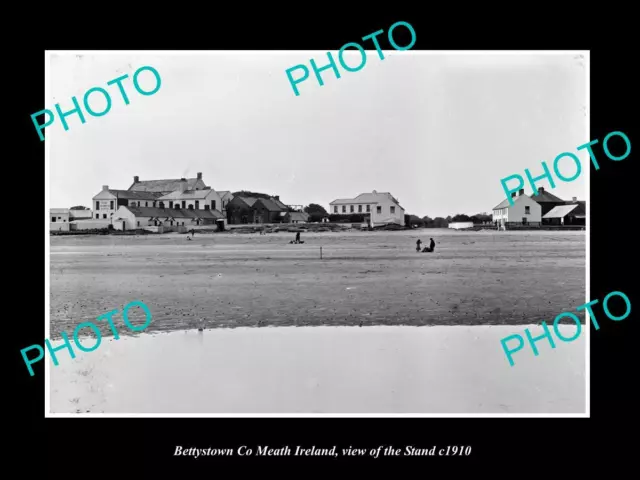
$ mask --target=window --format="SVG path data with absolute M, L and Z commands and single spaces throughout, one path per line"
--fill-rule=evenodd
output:
M 99 214 L 95 214 L 95 218 L 98 219 L 99 219 Z
M 395 206 L 390 206 L 390 214 L 395 214 Z
M 140 221 L 137 221 L 137 225 L 139 228 L 140 224 Z
M 204 205 L 204 210 L 209 210 L 209 205 L 204 204 L 206 205 Z
M 370 212 L 370 205 L 366 205 L 366 212 Z
M 59 220 L 61 220 L 61 217 L 59 216 L 56 218 Z
M 107 214 L 105 214 L 107 213 L 103 214 L 103 219 L 106 219 L 107 218 Z
M 337 215 L 338 211 L 338 207 L 336 206 L 334 206 L 334 213 L 336 213 Z
M 51 217 L 51 222 L 56 222 L 56 217 Z
M 99 201 L 96 201 L 96 205 L 95 209 L 98 210 L 100 209 L 100 206 Z
M 193 204 L 189 204 L 188 208 L 189 210 L 193 210 L 194 209 Z
M 186 201 L 184 200 L 181 201 L 183 210 L 185 207 L 186 209 Z
M 350 213 L 354 213 L 354 205 L 350 205 Z
M 199 202 L 197 199 L 195 202 L 195 209 L 199 209 Z
M 216 208 L 216 202 L 215 200 L 211 200 L 211 210 L 215 210 Z
M 146 201 L 145 204 L 146 207 L 148 207 L 148 201 Z
M 342 213 L 346 213 L 346 207 L 344 204 L 342 207 Z
M 159 208 L 163 209 L 165 208 L 164 206 L 164 202 L 159 202 Z
M 362 205 L 358 205 L 358 212 L 361 213 L 362 213 Z
M 382 208 L 381 206 L 377 206 L 376 209 L 376 213 L 381 214 L 382 212 Z
M 114 208 L 114 201 L 112 201 L 114 200 L 110 201 L 110 209 L 113 210 Z
M 169 208 L 173 208 L 173 201 L 170 201 L 169 204 Z
M 525 214 L 530 214 L 530 206 L 525 206 Z

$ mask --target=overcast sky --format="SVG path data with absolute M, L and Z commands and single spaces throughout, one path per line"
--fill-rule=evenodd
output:
M 327 52 L 143 54 L 55 54 L 50 58 L 50 94 L 45 107 L 51 109 L 59 102 L 63 111 L 72 109 L 71 95 L 81 101 L 87 89 L 100 85 L 112 94 L 112 110 L 103 117 L 87 117 L 84 125 L 75 114 L 67 118 L 70 129 L 65 132 L 58 119 L 46 131 L 50 149 L 50 207 L 91 206 L 91 199 L 104 186 L 127 190 L 136 174 L 142 180 L 191 177 L 202 171 L 205 183 L 216 190 L 248 190 L 277 195 L 287 204 L 319 203 L 328 209 L 328 202 L 374 190 L 392 192 L 409 214 L 436 216 L 488 212 L 505 198 L 499 179 L 529 168 L 535 176 L 543 173 L 540 162 L 546 161 L 551 169 L 555 156 L 589 141 L 586 126 L 586 64 L 577 54 L 429 54 L 417 52 L 386 52 L 382 61 L 375 50 L 369 51 L 366 66 L 358 72 L 342 71 L 340 80 L 329 70 L 322 73 L 325 85 L 319 86 L 312 73 L 308 80 L 299 84 L 300 96 L 295 97 L 284 70 L 313 58 L 322 66 Z M 125 106 L 116 86 L 105 86 L 108 81 L 149 64 L 161 74 L 162 88 L 151 97 L 137 94 L 130 78 L 123 82 L 131 103 Z M 557 182 L 554 190 L 546 181 L 539 184 L 564 199 L 586 199 L 586 169 L 592 167 L 584 151 L 577 155 L 582 159 L 583 173 L 574 183 Z M 144 71 L 139 78 L 144 90 L 154 87 L 153 74 Z M 91 94 L 91 107 L 98 112 L 105 107 L 100 94 Z M 569 177 L 574 171 L 568 162 L 560 168 Z M 346 61 L 356 66 L 360 55 L 356 52 Z

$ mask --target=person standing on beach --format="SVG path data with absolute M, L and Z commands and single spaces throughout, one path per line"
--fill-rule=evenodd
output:
M 435 246 L 435 242 L 432 237 L 431 239 L 430 237 L 430 243 L 429 250 L 430 252 L 434 252 Z
M 297 232 L 296 235 L 295 243 L 300 243 L 300 232 Z
M 421 243 L 422 243 L 420 239 L 418 239 L 416 243 L 416 251 L 419 252 L 421 251 Z

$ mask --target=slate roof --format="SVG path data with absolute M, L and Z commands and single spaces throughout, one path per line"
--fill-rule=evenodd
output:
M 163 180 L 153 180 L 139 181 L 131 185 L 128 190 L 133 191 L 160 192 L 172 192 L 180 189 L 181 179 L 165 179 Z M 186 189 L 189 190 L 194 190 L 199 179 L 197 178 L 188 178 Z
M 580 206 L 577 204 L 572 205 L 566 205 L 556 206 L 550 210 L 547 214 L 545 214 L 542 218 L 546 219 L 557 218 L 563 218 Z
M 120 199 L 135 200 L 148 200 L 150 201 L 157 200 L 162 194 L 158 192 L 133 191 L 129 190 L 114 190 L 110 189 L 107 191 Z
M 204 189 L 202 190 L 185 190 L 184 192 L 176 191 L 170 193 L 162 196 L 158 200 L 164 200 L 199 199 L 203 199 L 207 197 L 212 191 L 211 189 Z
M 379 192 L 371 193 L 363 193 L 352 199 L 337 199 L 331 202 L 330 201 L 330 205 L 353 204 L 377 204 L 380 196 L 386 196 L 399 206 L 400 206 L 399 201 L 388 192 Z
M 258 198 L 254 204 L 260 202 L 268 211 L 273 212 L 281 212 L 287 209 L 279 206 L 272 200 L 270 199 Z
M 283 210 L 287 210 L 289 208 L 284 203 L 279 200 L 275 198 L 271 198 L 271 200 Z
M 176 209 L 149 207 L 135 207 L 127 206 L 126 208 L 130 211 L 137 217 L 162 217 L 166 218 L 170 217 L 175 218 L 185 218 L 218 219 L 222 219 L 225 217 L 217 210 L 204 210 Z
M 556 196 L 546 191 L 541 191 L 543 192 L 537 192 L 537 195 L 531 195 L 530 198 L 531 198 L 538 203 L 545 202 L 557 202 L 564 203 L 564 200 L 563 200 Z
M 494 211 L 498 209 L 507 208 L 511 206 L 508 199 L 506 198 L 496 206 L 493 209 Z M 520 198 L 524 197 L 533 198 L 526 194 L 522 194 L 524 195 L 515 195 L 517 196 L 513 198 L 514 205 Z
M 221 198 L 225 196 L 225 195 L 230 193 L 230 191 L 218 191 L 218 195 L 219 194 Z

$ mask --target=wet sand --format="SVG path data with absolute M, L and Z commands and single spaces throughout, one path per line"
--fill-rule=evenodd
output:
M 93 353 L 79 353 L 75 360 L 61 356 L 57 368 L 51 363 L 51 410 L 56 413 L 385 413 L 585 413 L 585 334 L 569 344 L 557 341 L 555 350 L 546 342 L 538 342 L 539 356 L 535 357 L 529 347 L 514 354 L 515 366 L 510 366 L 501 348 L 500 339 L 514 333 L 522 333 L 523 327 L 496 326 L 426 327 L 303 327 L 216 329 L 197 331 L 145 334 L 137 338 L 106 339 Z M 575 327 L 561 325 L 563 336 L 571 337 Z M 541 335 L 542 329 L 537 326 L 529 326 L 532 336 Z
M 585 232 L 453 232 L 449 230 L 426 229 L 400 232 L 367 232 L 303 234 L 304 245 L 290 245 L 293 233 L 259 234 L 196 234 L 194 241 L 187 241 L 185 235 L 51 237 L 51 338 L 59 338 L 59 331 L 72 332 L 75 326 L 138 299 L 148 305 L 154 317 L 146 331 L 168 331 L 193 328 L 280 326 L 363 325 L 511 325 L 540 323 L 585 302 Z M 434 253 L 415 253 L 415 242 L 418 237 L 425 243 L 433 236 L 438 243 Z M 131 334 L 118 314 L 114 320 L 121 335 Z M 102 325 L 102 335 L 113 335 L 106 324 Z M 132 314 L 132 321 L 142 323 L 144 316 Z

